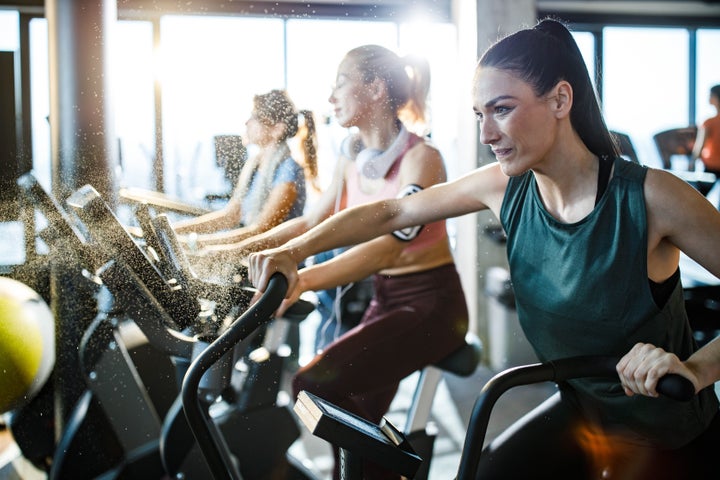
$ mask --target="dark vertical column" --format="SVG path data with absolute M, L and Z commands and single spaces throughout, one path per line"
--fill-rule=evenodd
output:
M 697 35 L 697 28 L 693 28 L 688 30 L 689 36 L 688 80 L 688 125 L 696 125 L 696 120 L 697 90 Z M 694 170 L 694 166 L 690 168 Z
M 51 152 L 53 173 L 53 192 L 62 200 L 79 187 L 87 183 L 92 184 L 111 204 L 115 205 L 116 185 L 114 170 L 117 163 L 117 144 L 113 128 L 111 104 L 108 92 L 109 76 L 107 67 L 112 27 L 117 17 L 116 1 L 104 0 L 77 1 L 73 0 L 46 0 L 46 14 L 48 22 L 49 48 Z
M 50 90 L 50 115 L 53 182 L 53 192 L 61 203 L 75 190 L 87 183 L 92 184 L 111 205 L 115 205 L 116 187 L 114 168 L 117 163 L 117 144 L 112 126 L 112 115 L 108 90 L 109 78 L 107 66 L 112 27 L 117 17 L 116 0 L 46 0 L 45 4 L 48 23 Z M 56 319 L 55 413 L 56 435 L 60 434 L 75 403 L 86 387 L 79 369 L 79 345 L 83 334 L 95 316 L 96 304 L 91 284 L 81 273 L 81 266 L 72 261 L 73 256 L 56 252 L 51 269 L 51 306 Z
M 14 52 L 8 52 L 2 51 L 0 55 L 0 221 L 9 221 L 18 219 L 19 212 L 17 200 L 18 190 L 15 183 L 20 173 L 18 160 L 19 138 L 19 123 L 20 113 L 17 100 L 19 96 L 16 71 L 16 56 Z

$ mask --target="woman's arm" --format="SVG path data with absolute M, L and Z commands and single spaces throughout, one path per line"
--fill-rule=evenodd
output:
M 293 291 L 289 291 L 286 299 L 277 311 L 279 315 L 299 298 L 303 292 L 325 290 L 361 280 L 383 269 L 392 265 L 405 247 L 404 243 L 390 235 L 384 235 L 346 250 L 341 254 L 327 261 L 299 270 L 298 275 L 298 281 Z
M 207 213 L 197 217 L 173 223 L 173 229 L 179 234 L 194 232 L 197 233 L 207 233 L 219 230 L 236 227 L 240 223 L 241 215 L 241 205 L 239 200 L 233 196 L 222 209 Z
M 688 184 L 671 173 L 649 168 L 645 183 L 645 194 L 648 219 L 648 272 L 651 279 L 657 282 L 665 280 L 676 270 L 680 250 L 717 277 L 720 277 L 720 255 L 718 255 L 717 245 L 720 238 L 720 212 L 702 195 Z
M 293 291 L 297 278 L 297 266 L 303 259 L 320 252 L 345 246 L 356 245 L 403 228 L 424 224 L 490 208 L 498 214 L 507 180 L 495 163 L 472 172 L 452 182 L 439 184 L 400 199 L 389 199 L 350 208 L 329 218 L 304 234 L 290 240 L 280 247 L 254 254 L 250 258 L 250 279 L 261 292 L 265 289 L 269 276 L 278 271 L 285 275 L 289 283 L 289 291 Z
M 290 239 L 302 234 L 328 217 L 338 208 L 342 208 L 344 201 L 344 171 L 346 164 L 341 159 L 337 165 L 330 186 L 326 189 L 310 211 L 302 216 L 281 223 L 273 228 L 263 232 L 246 238 L 238 242 L 210 245 L 204 248 L 201 254 L 219 261 L 226 261 L 238 256 L 244 256 L 250 253 L 279 246 Z
M 237 243 L 244 239 L 264 232 L 280 224 L 286 218 L 292 207 L 297 197 L 298 193 L 296 185 L 292 182 L 286 182 L 274 187 L 267 199 L 265 205 L 257 217 L 253 224 L 227 231 L 201 235 L 197 239 L 198 244 L 202 246 L 217 244 Z
M 683 252 L 717 277 L 720 277 L 720 255 L 717 250 L 720 237 L 720 214 L 709 201 L 686 183 L 668 172 L 649 169 L 645 184 L 645 193 L 648 216 L 648 274 L 654 281 L 662 281 L 670 276 L 678 267 L 679 252 Z M 683 362 L 675 355 L 649 344 L 638 344 L 618 363 L 618 371 L 627 394 L 657 395 L 655 389 L 658 379 L 668 373 L 676 373 L 684 376 L 692 381 L 697 391 L 720 380 L 720 340 L 716 339 L 704 346 Z
M 704 127 L 700 126 L 693 146 L 692 156 L 691 158 L 694 165 L 694 160 L 699 159 L 704 145 L 705 140 L 706 132 Z

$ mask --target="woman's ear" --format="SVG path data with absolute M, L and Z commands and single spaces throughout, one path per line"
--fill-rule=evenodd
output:
M 273 138 L 277 141 L 281 141 L 285 136 L 287 128 L 286 123 L 282 122 L 278 122 L 271 127 L 271 134 Z
M 552 95 L 552 105 L 558 117 L 569 116 L 573 102 L 573 91 L 572 86 L 565 80 L 558 82 L 554 89 L 554 95 Z
M 378 100 L 382 98 L 387 95 L 387 86 L 384 80 L 380 79 L 379 77 L 375 77 L 371 82 L 367 84 L 367 87 L 370 95 L 373 100 Z

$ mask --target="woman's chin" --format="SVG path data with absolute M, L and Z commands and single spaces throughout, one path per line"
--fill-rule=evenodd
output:
M 527 168 L 517 168 L 520 166 L 516 163 L 499 160 L 498 162 L 500 165 L 502 171 L 505 175 L 510 177 L 517 176 L 521 175 L 527 171 Z

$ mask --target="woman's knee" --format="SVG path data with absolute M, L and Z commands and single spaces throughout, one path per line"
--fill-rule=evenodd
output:
M 338 382 L 339 377 L 326 374 L 319 374 L 318 368 L 310 369 L 306 367 L 297 371 L 292 379 L 291 384 L 295 398 L 299 392 L 304 390 L 333 402 L 338 400 L 336 392 L 345 390 Z

